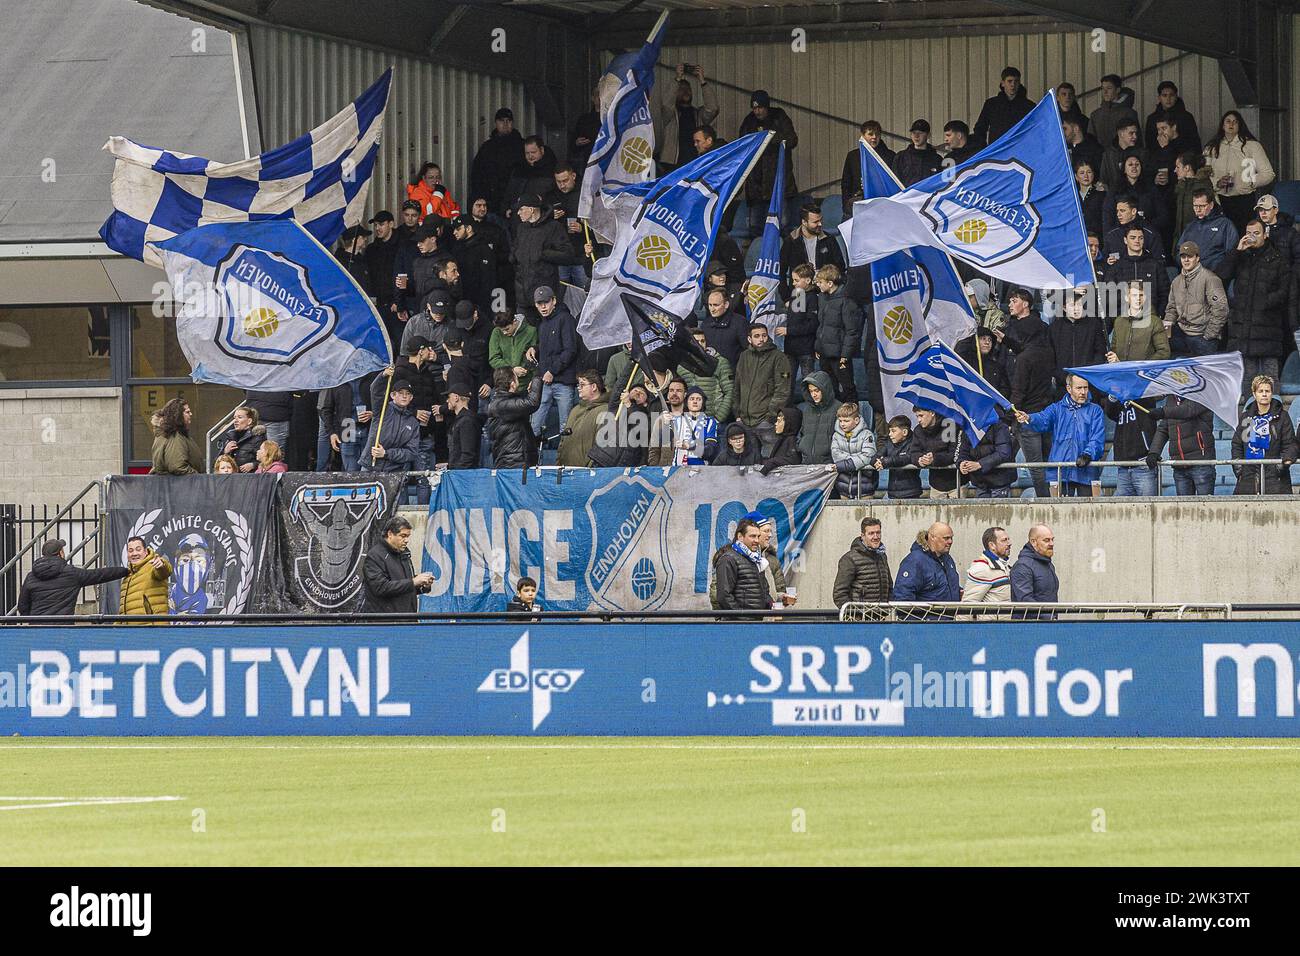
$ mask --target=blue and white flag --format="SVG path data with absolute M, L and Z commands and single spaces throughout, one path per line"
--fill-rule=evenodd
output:
M 999 417 L 999 408 L 1010 409 L 1011 403 L 980 376 L 978 372 L 947 346 L 937 342 L 928 348 L 914 362 L 903 381 L 899 397 L 958 423 L 974 445 L 979 443 L 987 430 Z
M 919 182 L 895 196 L 863 199 L 854 204 L 850 264 L 859 265 L 875 262 L 909 246 L 931 246 L 945 251 L 991 276 L 1031 288 L 1048 289 L 1072 288 L 1095 282 L 1079 200 L 1053 96 L 1047 95 L 1012 129 L 966 161 Z
M 785 142 L 779 144 L 774 186 L 763 234 L 755 272 L 749 279 L 746 296 L 751 321 L 763 323 L 773 335 L 780 322 L 777 312 L 777 288 L 782 279 L 780 264 L 780 254 L 782 242 L 780 218 L 784 205 L 784 182 L 786 155 Z
M 301 224 L 289 218 L 257 222 L 217 223 L 198 227 L 155 244 L 173 289 L 178 340 L 191 365 L 193 380 L 263 391 L 317 390 L 336 386 L 392 364 L 391 346 L 372 302 L 347 271 Z
M 601 126 L 596 138 L 582 179 L 578 204 L 578 216 L 588 220 L 592 229 L 605 241 L 613 242 L 617 226 L 614 215 L 599 199 L 602 188 L 624 186 L 647 181 L 653 177 L 656 142 L 649 98 L 654 82 L 654 72 L 664 35 L 668 12 L 664 11 L 639 52 L 615 57 L 601 79 Z M 609 103 L 605 102 L 605 89 L 617 82 Z
M 324 245 L 333 245 L 347 226 L 361 223 L 378 149 L 393 72 L 391 68 L 359 98 L 322 125 L 276 149 L 239 162 L 221 163 L 179 152 L 144 146 L 120 136 L 111 137 L 103 148 L 116 157 L 111 190 L 114 211 L 100 229 L 100 236 L 112 250 L 157 266 L 163 265 L 152 245 L 207 223 L 229 223 L 294 218 Z
M 658 179 L 605 193 L 604 201 L 616 214 L 618 226 L 611 255 L 595 262 L 590 290 L 577 326 L 588 349 L 595 350 L 629 343 L 632 328 L 622 298 L 624 292 L 657 301 L 663 310 L 673 315 L 686 315 L 694 309 L 724 211 L 774 134 L 770 131 L 751 134 L 709 152 Z
M 935 341 L 952 346 L 975 331 L 976 321 L 952 261 L 944 251 L 923 245 L 901 250 L 871 263 L 872 292 L 878 358 L 886 418 L 901 416 L 912 419 L 912 403 L 898 396 L 902 378 L 919 355 Z M 901 184 L 875 151 L 858 143 L 865 197 L 889 197 L 902 191 Z
M 1240 352 L 1225 353 L 1158 361 L 1133 361 L 1064 369 L 1070 373 L 1077 374 L 1094 387 L 1123 402 L 1133 402 L 1173 395 L 1193 400 L 1210 409 L 1227 425 L 1235 428 L 1239 423 L 1243 374 L 1243 361 Z

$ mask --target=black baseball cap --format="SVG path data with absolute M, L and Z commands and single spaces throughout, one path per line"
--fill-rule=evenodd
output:
M 514 117 L 513 111 L 507 107 L 502 107 L 495 112 L 494 120 L 509 119 L 513 121 Z
M 463 214 L 457 216 L 452 220 L 450 225 L 453 230 L 466 226 L 472 227 L 478 224 L 471 215 Z
M 429 294 L 426 298 L 424 304 L 426 308 L 436 313 L 447 313 L 451 311 L 453 307 L 453 300 L 444 292 L 436 291 Z
M 413 389 L 410 383 L 404 380 L 399 380 L 394 382 L 390 390 L 390 394 L 402 391 L 413 392 Z
M 395 221 L 393 214 L 387 210 L 379 210 L 368 222 L 372 224 L 391 222 Z
M 423 336 L 416 335 L 411 337 L 407 342 L 402 351 L 406 356 L 415 356 L 421 349 L 428 348 L 434 348 L 433 344 L 430 340 Z
M 931 133 L 931 127 L 928 121 L 922 118 L 918 118 L 910 125 L 909 132 L 921 131 L 927 134 Z
M 369 237 L 373 232 L 361 225 L 357 225 L 348 228 L 342 233 L 341 238 L 343 242 L 352 242 L 357 238 L 363 236 Z
M 455 319 L 456 325 L 462 329 L 468 329 L 473 326 L 476 312 L 476 308 L 473 302 L 469 300 L 462 300 L 455 306 Z
M 413 237 L 417 242 L 427 238 L 436 238 L 439 234 L 439 230 L 437 226 L 427 222 L 414 229 Z

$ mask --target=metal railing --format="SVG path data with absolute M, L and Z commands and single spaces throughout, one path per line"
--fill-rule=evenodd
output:
M 16 613 L 21 582 L 31 570 L 39 549 L 46 541 L 57 538 L 68 542 L 67 561 L 93 569 L 100 566 L 104 529 L 104 482 L 97 480 L 91 482 L 70 502 L 50 517 L 48 506 L 41 506 L 39 517 L 34 507 L 30 509 L 30 515 L 24 517 L 22 508 L 7 506 L 0 513 L 0 554 L 8 558 L 0 569 L 0 602 L 4 616 Z
M 839 609 L 840 622 L 879 623 L 897 623 L 946 620 L 988 622 L 1166 620 L 1232 620 L 1233 605 L 1224 603 L 1115 603 L 1099 604 L 1056 602 L 1012 602 L 990 603 L 958 602 L 898 602 L 880 603 L 848 602 Z

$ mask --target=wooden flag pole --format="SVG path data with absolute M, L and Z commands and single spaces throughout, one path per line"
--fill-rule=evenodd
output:
M 374 455 L 374 448 L 379 446 L 382 435 L 382 427 L 391 392 L 395 370 L 395 365 L 392 370 L 386 372 L 387 380 L 384 397 L 375 438 L 375 444 L 371 447 L 372 455 L 372 463 Z

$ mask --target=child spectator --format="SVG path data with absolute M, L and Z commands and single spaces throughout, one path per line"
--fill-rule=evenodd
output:
M 282 450 L 276 442 L 267 439 L 259 447 L 257 454 L 258 466 L 256 470 L 256 474 L 273 473 L 283 473 L 288 471 L 288 467 L 283 458 Z
M 802 457 L 798 447 L 798 438 L 802 425 L 803 414 L 798 408 L 788 407 L 783 409 L 777 414 L 774 430 L 776 440 L 771 453 L 763 462 L 760 471 L 764 476 L 780 466 L 801 464 Z
M 239 470 L 236 461 L 231 455 L 223 454 L 218 457 L 214 462 L 213 469 L 213 474 L 222 475 L 236 474 Z
M 544 609 L 536 601 L 538 586 L 535 580 L 529 577 L 521 577 L 518 581 L 516 587 L 516 596 L 507 603 L 507 613 L 531 613 L 538 612 Z M 538 620 L 535 616 L 532 620 Z
M 958 498 L 956 464 L 964 433 L 953 423 L 932 411 L 914 406 L 913 410 L 917 417 L 918 426 L 913 435 L 911 458 L 914 465 L 928 470 L 931 498 Z
M 719 448 L 717 420 L 707 414 L 707 398 L 702 388 L 693 386 L 686 390 L 685 411 L 672 419 L 674 455 L 673 465 L 702 465 L 710 463 L 716 456 Z
M 911 463 L 912 441 L 910 420 L 904 416 L 896 416 L 888 421 L 888 441 L 882 443 L 873 467 L 878 472 L 888 468 L 887 498 L 892 499 L 914 499 L 922 497 L 922 489 L 919 471 L 906 469 Z
M 831 457 L 837 472 L 835 488 L 837 495 L 842 499 L 870 498 L 874 495 L 878 482 L 878 475 L 872 464 L 876 455 L 876 439 L 861 417 L 859 405 L 849 402 L 840 405 L 836 414 L 836 425 L 831 442 Z
M 828 464 L 832 462 L 831 451 L 832 438 L 836 427 L 837 404 L 834 394 L 834 381 L 826 371 L 816 371 L 801 382 L 801 390 L 806 400 L 799 406 L 803 414 L 803 423 L 798 439 L 798 447 L 804 464 Z
M 845 295 L 840 269 L 833 265 L 826 265 L 817 270 L 815 281 L 820 293 L 818 305 L 818 329 L 816 335 L 815 350 L 822 369 L 835 377 L 837 397 L 842 401 L 854 400 L 856 396 L 852 360 L 859 355 L 862 336 L 862 314 L 860 308 Z
M 750 431 L 741 422 L 733 422 L 725 429 L 726 445 L 720 449 L 711 464 L 722 466 L 750 466 L 759 463 L 758 443 Z
M 793 268 L 791 276 L 791 295 L 785 306 L 784 325 L 777 328 L 777 334 L 784 336 L 784 350 L 791 363 L 795 380 L 802 381 L 816 369 L 814 354 L 818 327 L 818 295 L 814 285 L 815 269 L 810 263 L 803 263 Z

